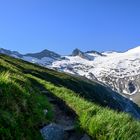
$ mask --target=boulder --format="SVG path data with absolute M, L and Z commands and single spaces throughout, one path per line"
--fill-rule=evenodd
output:
M 86 134 L 80 139 L 83 140 L 91 140 L 91 138 Z
M 52 123 L 48 125 L 41 129 L 40 131 L 44 140 L 64 140 L 65 134 L 65 133 L 62 127 L 61 126 L 54 123 Z

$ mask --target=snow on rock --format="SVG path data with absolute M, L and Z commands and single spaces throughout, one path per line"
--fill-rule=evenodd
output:
M 76 74 L 87 77 L 88 78 L 92 80 L 92 79 L 96 79 L 111 87 L 112 89 L 124 94 L 126 96 L 131 96 L 135 94 L 138 94 L 140 89 L 140 81 L 139 83 L 140 75 L 140 46 L 136 48 L 132 49 L 122 53 L 116 52 L 105 52 L 101 54 L 103 55 L 98 55 L 98 53 L 86 53 L 86 55 L 94 57 L 94 59 L 92 60 L 85 59 L 85 58 L 78 55 L 70 56 L 64 56 L 68 59 L 65 60 L 55 61 L 52 63 L 52 67 L 61 71 L 67 72 L 72 74 Z
M 27 61 L 38 64 L 43 65 L 41 66 L 51 65 L 54 60 L 55 62 L 55 59 L 48 57 L 44 57 L 40 59 L 33 57 L 27 56 L 23 56 L 23 58 L 22 59 L 26 61 Z

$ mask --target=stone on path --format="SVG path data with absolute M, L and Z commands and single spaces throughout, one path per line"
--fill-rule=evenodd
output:
M 65 134 L 65 133 L 62 127 L 61 126 L 54 123 L 52 123 L 48 125 L 41 129 L 40 131 L 44 140 L 64 140 Z
M 80 139 L 83 140 L 91 140 L 91 138 L 86 134 Z

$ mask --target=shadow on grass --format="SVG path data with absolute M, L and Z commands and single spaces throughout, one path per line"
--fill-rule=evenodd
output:
M 63 110 L 63 112 L 64 112 L 69 116 L 73 118 L 73 119 L 77 117 L 77 115 L 75 113 L 63 100 L 56 96 L 50 91 L 36 80 L 30 77 L 31 78 L 28 78 L 35 87 L 36 87 L 43 93 L 43 91 L 46 91 L 48 93 L 44 93 L 47 97 L 50 97 L 54 99 L 53 105 L 54 104 L 58 105 L 61 110 Z
M 30 74 L 34 76 L 42 79 L 55 85 L 56 86 L 60 87 L 64 87 L 71 90 L 75 92 L 89 101 L 94 102 L 99 105 L 104 107 L 108 107 L 114 110 L 120 111 L 124 111 L 124 106 L 126 109 L 127 105 L 126 103 L 131 103 L 134 108 L 139 112 L 140 112 L 140 109 L 137 104 L 134 103 L 128 99 L 122 96 L 116 92 L 112 91 L 110 88 L 103 86 L 100 84 L 96 82 L 92 81 L 88 82 L 84 79 L 81 80 L 81 78 L 76 77 L 66 74 L 62 73 L 49 69 L 23 61 L 24 60 L 19 60 L 8 56 L 2 55 L 2 59 L 15 66 L 19 69 L 25 74 Z M 39 86 L 39 83 L 37 83 L 36 86 Z M 34 79 L 29 79 L 32 80 Z
M 101 85 L 97 85 L 99 86 L 92 86 L 91 88 L 91 92 L 93 96 L 89 96 L 91 97 L 85 95 L 84 92 L 80 92 L 81 88 L 77 87 L 79 88 L 80 95 L 79 93 L 76 94 L 78 94 L 82 97 L 83 97 L 87 100 L 91 102 L 93 102 L 100 106 L 105 107 L 107 107 L 113 110 L 121 112 L 124 112 L 125 108 L 127 108 L 127 102 L 132 104 L 131 108 L 133 106 L 136 110 L 136 111 L 140 112 L 140 108 L 134 103 L 128 99 L 123 97 L 117 93 L 112 91 L 111 89 L 107 89 Z M 30 82 L 31 80 L 33 84 L 34 82 L 34 85 L 38 87 L 42 90 L 46 90 L 46 88 L 44 87 L 34 79 L 30 78 Z M 126 113 L 130 113 L 133 116 L 137 118 L 137 116 L 135 116 L 135 112 L 130 112 L 133 110 L 129 110 L 131 111 Z M 33 75 L 37 77 L 45 80 L 45 78 L 39 75 Z M 67 87 L 67 86 L 63 86 L 59 84 L 56 85 L 59 87 Z M 72 89 L 72 88 L 68 86 L 68 90 L 69 89 L 70 89 L 75 92 L 75 89 Z M 119 99 L 118 100 L 114 99 L 113 96 L 114 96 Z M 86 85 L 82 85 L 85 86 L 86 86 L 87 82 L 86 84 L 84 83 Z M 53 84 L 55 83 L 53 82 L 52 82 Z M 47 79 L 46 81 L 48 81 Z M 87 87 L 83 87 L 85 88 Z M 72 84 L 72 81 L 71 82 Z M 85 96 L 82 96 L 83 95 Z

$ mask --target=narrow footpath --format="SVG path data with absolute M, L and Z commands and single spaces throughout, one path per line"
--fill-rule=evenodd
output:
M 59 101 L 54 97 L 50 96 L 47 91 L 45 91 L 42 92 L 44 93 L 46 92 L 48 97 L 49 102 L 53 105 L 54 117 L 53 123 L 49 124 L 48 125 L 44 127 L 40 130 L 42 135 L 44 139 L 45 140 L 91 140 L 91 139 L 87 134 L 80 132 L 78 132 L 75 128 L 75 119 L 76 115 L 63 103 Z

